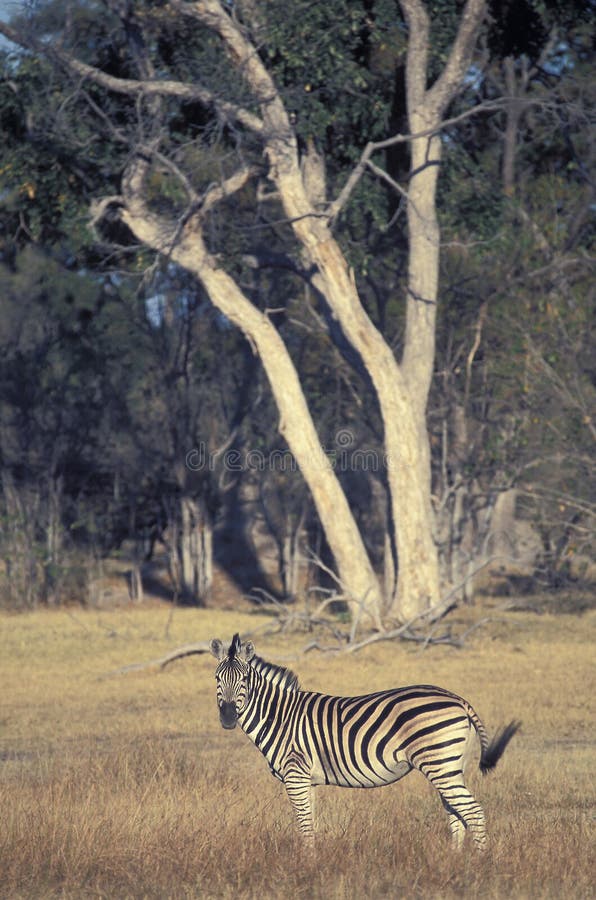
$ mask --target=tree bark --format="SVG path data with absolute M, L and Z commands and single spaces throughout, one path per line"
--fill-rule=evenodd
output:
M 432 524 L 430 451 L 425 416 L 433 370 L 440 239 L 436 208 L 436 193 L 441 147 L 439 138 L 433 134 L 412 141 L 412 168 L 408 193 L 409 260 L 406 335 L 401 366 L 361 305 L 353 275 L 325 219 L 314 205 L 301 170 L 296 139 L 284 104 L 270 75 L 246 35 L 217 0 L 201 0 L 193 4 L 172 0 L 173 7 L 217 32 L 259 104 L 269 176 L 276 185 L 284 211 L 307 258 L 317 271 L 317 284 L 347 338 L 359 354 L 375 388 L 384 424 L 388 484 L 398 563 L 397 589 L 389 611 L 403 621 L 437 606 L 440 594 L 439 565 Z M 297 377 L 276 330 L 266 326 L 259 311 L 240 302 L 238 287 L 202 253 L 203 261 L 198 272 L 196 247 L 188 254 L 180 244 L 174 250 L 199 275 L 213 302 L 253 340 L 265 367 L 281 416 L 280 428 L 305 475 L 341 576 L 358 602 L 372 601 L 377 619 L 381 608 L 380 589 L 341 488 L 323 465 L 311 463 L 323 455 Z M 426 88 L 430 42 L 428 13 L 420 0 L 403 0 L 402 7 L 409 30 L 407 69 L 407 106 L 411 133 L 440 129 L 443 113 L 461 85 L 485 8 L 484 0 L 468 0 L 454 44 L 442 74 L 430 88 Z M 287 407 L 288 386 L 297 403 Z M 334 485 L 333 500 L 323 482 Z M 354 547 L 358 546 L 358 565 L 354 567 Z M 344 524 L 338 528 L 338 511 Z
M 181 527 L 179 537 L 180 564 L 183 593 L 202 606 L 208 602 L 212 585 L 213 562 L 212 555 L 212 526 L 209 513 L 204 499 L 200 497 L 196 499 L 184 494 L 180 500 Z
M 438 135 L 446 108 L 460 88 L 485 11 L 485 0 L 468 0 L 464 9 L 457 35 L 442 73 L 431 87 L 427 87 L 430 43 L 430 24 L 427 10 L 419 0 L 399 0 L 409 29 L 406 71 L 406 99 L 409 130 L 412 135 L 431 132 L 411 140 L 411 162 L 407 211 L 409 248 L 405 338 L 401 367 L 415 435 L 411 462 L 418 487 L 418 502 L 412 523 L 397 519 L 396 535 L 400 575 L 395 606 L 400 618 L 407 619 L 421 611 L 424 594 L 429 607 L 440 597 L 438 553 L 433 537 L 433 512 L 431 502 L 431 458 L 426 416 L 426 409 L 433 373 L 435 354 L 436 315 L 439 289 L 440 233 L 436 203 L 436 194 L 441 158 L 441 142 Z M 406 573 L 401 572 L 405 561 Z
M 245 26 L 254 4 L 243 4 L 244 24 L 219 0 L 170 0 L 169 11 L 196 21 L 219 36 L 231 62 L 251 92 L 254 106 L 250 111 L 199 86 L 159 79 L 120 79 L 71 58 L 54 46 L 51 53 L 80 77 L 91 79 L 106 88 L 133 96 L 167 96 L 210 103 L 225 120 L 232 120 L 261 141 L 268 171 L 303 254 L 312 267 L 316 283 L 345 336 L 357 352 L 373 383 L 383 420 L 390 508 L 398 566 L 396 593 L 391 602 L 391 613 L 404 621 L 436 607 L 440 592 L 437 550 L 433 540 L 429 445 L 425 416 L 433 368 L 440 240 L 436 211 L 436 188 L 441 145 L 437 134 L 446 108 L 462 83 L 485 8 L 484 0 L 466 0 L 457 34 L 441 76 L 428 88 L 429 26 L 427 8 L 418 0 L 400 0 L 408 29 L 407 104 L 410 132 L 435 131 L 412 139 L 412 167 L 408 191 L 408 224 L 410 241 L 405 342 L 401 363 L 368 317 L 360 301 L 355 280 L 331 231 L 332 218 L 325 213 L 325 166 L 311 143 L 301 166 L 296 137 L 280 94 Z M 253 173 L 241 170 L 200 198 L 172 160 L 169 164 L 189 194 L 189 213 L 176 224 L 155 216 L 143 202 L 144 181 L 152 149 L 141 148 L 123 181 L 123 197 L 105 199 L 99 210 L 119 208 L 120 217 L 142 243 L 166 255 L 198 277 L 215 306 L 248 337 L 262 361 L 280 414 L 279 426 L 309 486 L 354 617 L 364 604 L 371 622 L 379 626 L 382 600 L 379 584 L 341 486 L 322 450 L 298 377 L 285 345 L 267 316 L 254 307 L 206 248 L 202 234 L 202 220 L 213 205 L 244 184 Z M 44 46 L 31 40 L 24 44 L 40 54 L 48 52 Z M 254 22 L 254 35 L 262 24 Z
M 379 584 L 346 498 L 329 460 L 323 451 L 295 368 L 284 342 L 267 315 L 258 310 L 244 295 L 234 280 L 217 263 L 207 250 L 202 237 L 200 220 L 192 217 L 181 231 L 152 214 L 143 201 L 143 191 L 148 162 L 140 157 L 131 165 L 128 175 L 124 180 L 124 206 L 121 211 L 122 220 L 142 243 L 168 255 L 181 266 L 194 273 L 203 285 L 213 304 L 234 324 L 241 329 L 257 352 L 265 369 L 280 416 L 279 431 L 284 436 L 309 488 L 338 569 L 340 579 L 352 614 L 362 616 L 376 627 L 380 627 L 381 594 Z
M 217 31 L 260 104 L 266 133 L 265 150 L 270 166 L 270 176 L 277 186 L 284 211 L 307 258 L 318 273 L 317 284 L 348 340 L 359 354 L 375 388 L 384 424 L 386 453 L 389 462 L 387 475 L 399 564 L 396 599 L 391 612 L 406 619 L 426 608 L 435 607 L 439 598 L 438 555 L 433 541 L 430 499 L 430 459 L 426 431 L 420 409 L 425 410 L 434 360 L 434 310 L 428 317 L 430 328 L 414 329 L 410 337 L 410 355 L 424 354 L 417 369 L 423 371 L 422 383 L 415 386 L 422 400 L 414 404 L 402 373 L 389 346 L 369 318 L 360 302 L 354 278 L 336 241 L 331 234 L 328 221 L 320 216 L 312 203 L 300 168 L 297 143 L 286 111 L 276 87 L 253 47 L 226 14 L 217 0 L 204 0 L 193 5 L 193 15 Z M 429 261 L 433 268 L 428 279 L 424 265 L 416 265 L 414 272 L 422 277 L 421 290 L 426 290 L 426 280 L 430 280 L 428 290 L 435 305 L 438 270 L 438 239 L 432 231 L 425 242 L 433 248 L 434 256 Z M 431 170 L 431 175 L 420 179 L 422 200 L 429 196 L 427 180 L 436 183 L 436 173 Z M 426 55 L 421 65 L 416 57 L 415 74 L 426 73 Z M 430 192 L 430 211 L 434 213 L 434 192 Z M 189 10 L 185 3 L 177 3 L 178 8 Z M 424 50 L 428 54 L 428 28 Z

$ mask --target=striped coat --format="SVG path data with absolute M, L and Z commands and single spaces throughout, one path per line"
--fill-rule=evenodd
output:
M 489 742 L 485 728 L 469 702 L 445 689 L 426 684 L 387 690 L 358 697 L 337 697 L 300 690 L 296 676 L 290 671 L 258 658 L 250 641 L 243 645 L 236 634 L 228 649 L 217 639 L 210 646 L 218 661 L 216 672 L 218 706 L 222 727 L 233 728 L 238 723 L 265 756 L 274 775 L 282 781 L 295 810 L 302 834 L 311 842 L 314 834 L 311 793 L 312 787 L 321 784 L 366 788 L 390 784 L 417 768 L 437 790 L 447 812 L 454 845 L 460 847 L 468 827 L 479 850 L 487 844 L 483 809 L 464 784 L 464 771 L 477 737 L 480 743 L 480 768 L 485 773 L 494 767 L 520 724 L 512 722 Z

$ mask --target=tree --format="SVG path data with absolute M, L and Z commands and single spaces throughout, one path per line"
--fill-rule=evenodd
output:
M 433 369 L 440 241 L 436 207 L 436 190 L 441 152 L 440 130 L 445 112 L 462 85 L 486 7 L 482 0 L 467 0 L 443 68 L 432 78 L 429 69 L 431 44 L 429 11 L 419 0 L 401 1 L 405 33 L 395 12 L 398 36 L 406 35 L 406 102 L 411 151 L 411 167 L 406 194 L 410 245 L 404 346 L 400 362 L 363 308 L 353 271 L 333 232 L 356 179 L 352 179 L 334 202 L 327 202 L 325 161 L 313 139 L 299 143 L 291 112 L 267 62 L 268 6 L 259 11 L 250 1 L 227 7 L 215 0 L 190 3 L 172 0 L 164 17 L 163 8 L 126 3 L 110 7 L 119 18 L 119 43 L 126 60 L 115 76 L 113 61 L 84 62 L 68 49 L 70 34 L 42 43 L 2 24 L 0 31 L 37 54 L 49 55 L 86 86 L 78 98 L 89 106 L 115 143 L 128 148 L 129 160 L 122 175 L 120 194 L 98 200 L 93 208 L 95 225 L 118 221 L 128 227 L 136 239 L 197 276 L 215 306 L 249 338 L 263 363 L 280 416 L 279 428 L 296 460 L 311 492 L 354 617 L 364 610 L 377 626 L 385 606 L 378 580 L 340 483 L 324 453 L 291 356 L 268 312 L 255 306 L 230 269 L 225 247 L 214 247 L 212 222 L 234 195 L 281 208 L 285 241 L 292 237 L 292 264 L 311 284 L 369 378 L 383 423 L 390 513 L 388 526 L 398 561 L 397 580 L 387 604 L 390 613 L 404 620 L 437 607 L 440 596 L 438 559 L 433 533 L 429 444 L 425 416 Z M 216 122 L 228 153 L 217 181 L 206 180 L 168 130 L 173 103 L 195 103 L 213 130 Z M 156 48 L 167 43 L 167 30 L 185 34 L 196 52 L 215 60 L 220 80 L 197 77 L 192 61 L 185 60 L 186 70 L 172 55 L 161 54 L 157 76 Z M 125 97 L 135 126 L 128 129 L 112 115 L 114 95 Z M 163 173 L 176 186 L 166 210 Z

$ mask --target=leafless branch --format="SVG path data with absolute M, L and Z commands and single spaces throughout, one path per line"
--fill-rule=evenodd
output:
M 487 301 L 484 301 L 481 305 L 474 330 L 474 339 L 466 361 L 466 375 L 463 406 L 465 414 L 468 408 L 472 376 L 472 368 L 475 357 L 481 343 L 483 327 L 487 317 L 488 307 Z
M 201 641 L 188 644 L 178 647 L 161 657 L 151 660 L 139 663 L 128 664 L 112 671 L 108 672 L 103 678 L 119 675 L 151 668 L 157 668 L 162 670 L 172 663 L 180 659 L 193 655 L 199 655 L 211 652 L 210 641 Z M 241 635 L 241 640 L 245 641 L 254 637 L 258 634 L 268 633 L 271 631 L 269 624 L 245 633 Z
M 383 180 L 398 193 L 402 196 L 407 199 L 408 195 L 407 191 L 403 188 L 383 169 L 376 165 L 370 160 L 367 161 L 367 166 L 379 179 Z
M 0 33 L 16 44 L 33 52 L 37 55 L 54 61 L 70 72 L 116 93 L 131 96 L 160 97 L 167 96 L 187 100 L 198 101 L 208 107 L 213 107 L 225 120 L 237 122 L 256 134 L 263 133 L 263 122 L 259 117 L 240 106 L 223 100 L 214 92 L 203 86 L 165 79 L 132 79 L 113 76 L 95 67 L 84 63 L 51 44 L 45 44 L 13 28 L 0 20 Z
M 202 213 L 208 212 L 218 203 L 242 189 L 251 178 L 259 174 L 259 169 L 255 166 L 243 166 L 231 175 L 218 183 L 211 186 L 201 199 L 200 204 Z
M 463 83 L 464 76 L 469 65 L 474 45 L 476 41 L 479 27 L 486 14 L 487 5 L 485 0 L 467 0 L 460 18 L 460 24 L 446 63 L 440 75 L 427 92 L 428 101 L 438 110 L 444 110 Z
M 579 512 L 591 517 L 596 517 L 596 504 L 592 503 L 588 500 L 559 491 L 536 485 L 529 489 L 518 488 L 521 495 L 532 498 L 533 497 L 542 496 L 556 501 L 560 503 L 564 503 L 567 507 L 576 509 Z
M 368 142 L 358 162 L 350 174 L 344 186 L 335 200 L 327 206 L 326 214 L 332 222 L 339 214 L 348 201 L 353 191 L 368 167 L 378 176 L 388 179 L 387 173 L 369 163 L 374 153 L 387 149 L 401 143 L 411 142 L 420 138 L 433 136 L 440 133 L 450 127 L 479 114 L 499 111 L 505 108 L 511 98 L 503 97 L 496 100 L 482 103 L 457 115 L 444 120 L 439 126 L 422 130 L 412 134 L 397 134 L 392 137 L 376 142 Z M 542 105 L 544 101 L 529 99 L 523 101 L 525 105 Z M 407 192 L 394 183 L 393 187 L 403 194 L 407 196 Z
M 150 668 L 156 668 L 163 669 L 172 662 L 176 660 L 187 656 L 206 653 L 210 652 L 210 643 L 205 641 L 189 644 L 179 647 L 162 657 L 139 663 L 128 664 L 112 671 L 108 672 L 104 677 L 125 674 Z
M 277 615 L 277 626 L 276 631 L 283 634 L 296 629 L 303 630 L 312 630 L 316 628 L 324 628 L 331 631 L 334 636 L 340 643 L 345 638 L 332 619 L 321 618 L 326 608 L 332 603 L 347 599 L 334 593 L 319 603 L 315 610 L 304 610 L 290 604 L 282 603 L 269 592 L 262 588 L 253 588 L 252 595 L 257 594 L 263 598 L 263 602 L 270 605 L 275 611 Z

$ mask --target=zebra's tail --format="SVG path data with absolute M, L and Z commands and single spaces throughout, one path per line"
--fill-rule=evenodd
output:
M 482 773 L 486 774 L 495 767 L 506 748 L 509 742 L 521 727 L 521 722 L 517 721 L 512 721 L 495 734 L 490 743 L 479 733 L 481 741 L 481 756 L 479 765 Z

